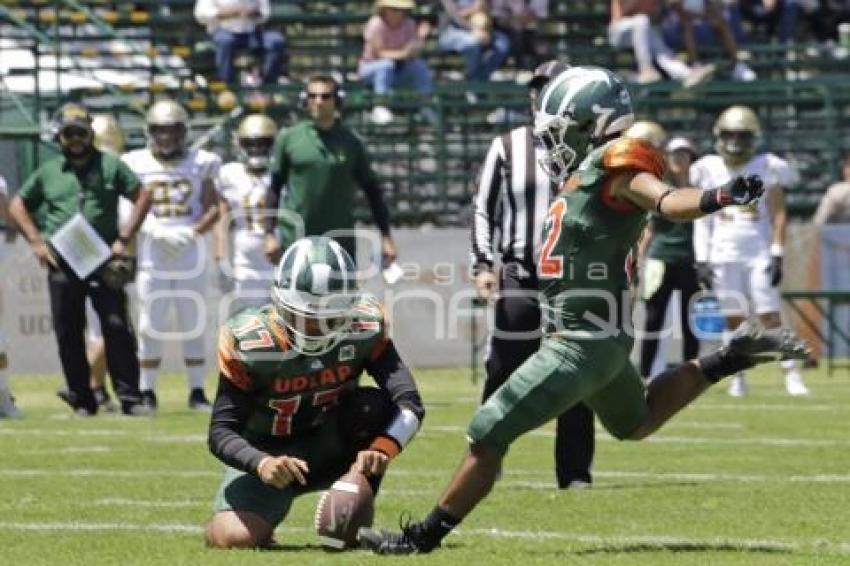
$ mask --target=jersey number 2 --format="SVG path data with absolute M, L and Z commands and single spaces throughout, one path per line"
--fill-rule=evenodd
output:
M 538 276 L 542 279 L 547 279 L 562 278 L 564 270 L 564 260 L 562 255 L 553 255 L 552 252 L 560 237 L 562 226 L 562 219 L 563 215 L 566 210 L 566 202 L 562 200 L 557 200 L 548 210 L 546 222 L 550 227 L 547 237 L 542 248 L 540 260 L 538 266 Z

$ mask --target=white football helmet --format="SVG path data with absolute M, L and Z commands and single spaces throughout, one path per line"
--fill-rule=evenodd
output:
M 752 158 L 761 139 L 762 131 L 758 117 L 752 109 L 746 106 L 735 105 L 728 108 L 720 114 L 712 130 L 715 137 L 715 149 L 724 160 L 731 165 L 737 166 L 745 164 Z
M 180 156 L 185 152 L 188 129 L 189 117 L 185 109 L 178 102 L 171 100 L 161 100 L 152 105 L 146 115 L 146 129 L 148 137 L 149 147 L 156 157 L 161 159 L 170 160 Z
M 277 131 L 277 126 L 271 118 L 262 114 L 251 114 L 242 120 L 235 134 L 236 149 L 239 160 L 246 165 L 249 169 L 262 170 L 266 169 L 270 160 L 271 151 Z
M 308 237 L 297 240 L 286 250 L 277 267 L 271 293 L 272 302 L 288 334 L 292 347 L 301 354 L 315 356 L 321 355 L 329 351 L 341 341 L 349 330 L 355 303 L 359 297 L 354 264 L 349 254 L 335 241 L 326 237 Z

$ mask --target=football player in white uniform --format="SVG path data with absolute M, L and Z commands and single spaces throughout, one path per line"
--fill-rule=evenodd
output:
M 268 290 L 273 278 L 273 265 L 269 263 L 264 253 L 265 195 L 271 180 L 268 168 L 272 146 L 277 132 L 277 126 L 270 117 L 260 114 L 252 114 L 242 120 L 235 134 L 235 143 L 238 160 L 226 164 L 221 168 L 217 182 L 220 199 L 220 212 L 216 235 L 215 255 L 219 268 L 220 285 L 223 292 L 228 288 L 226 278 L 233 277 L 234 287 L 230 305 L 230 315 L 249 306 L 261 306 L 267 302 Z
M 215 154 L 199 149 L 190 149 L 186 144 L 189 118 L 185 109 L 173 100 L 162 100 L 151 106 L 146 115 L 148 147 L 124 154 L 123 158 L 153 195 L 153 204 L 143 227 L 138 245 L 137 289 L 140 302 L 139 337 L 139 354 L 141 369 L 140 387 L 143 399 L 152 409 L 156 408 L 156 380 L 161 360 L 163 339 L 179 339 L 182 343 L 190 388 L 189 405 L 191 409 L 209 411 L 211 407 L 203 391 L 205 368 L 205 343 L 206 247 L 202 235 L 214 226 L 218 213 L 215 185 L 221 162 Z M 170 331 L 168 320 L 172 302 L 176 311 L 176 333 Z
M 755 153 L 761 137 L 760 123 L 752 109 L 744 106 L 732 106 L 723 111 L 717 119 L 713 131 L 717 153 L 702 157 L 691 167 L 691 182 L 697 187 L 708 189 L 737 176 L 759 175 L 765 183 L 765 196 L 751 205 L 727 207 L 715 215 L 706 216 L 694 222 L 694 249 L 699 281 L 704 288 L 716 290 L 725 316 L 727 329 L 735 328 L 748 314 L 755 314 L 768 329 L 781 326 L 779 285 L 782 279 L 782 264 L 786 225 L 785 188 L 795 182 L 796 173 L 786 161 L 769 152 Z M 796 362 L 791 360 L 780 362 L 786 373 L 786 390 L 791 395 L 805 395 L 809 393 Z M 740 396 L 747 394 L 747 385 L 742 372 L 730 380 L 729 395 Z
M 9 390 L 7 371 L 8 362 L 5 338 L 2 327 L 0 325 L 0 418 L 22 418 L 22 413 L 16 406 L 13 398 Z M 8 210 L 8 191 L 5 179 L 0 175 L 0 263 L 2 263 L 5 250 L 7 234 L 12 234 L 7 229 L 10 218 Z M 0 296 L 0 324 L 2 321 L 2 296 Z

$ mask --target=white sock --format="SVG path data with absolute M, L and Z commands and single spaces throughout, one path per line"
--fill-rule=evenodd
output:
M 203 389 L 206 371 L 204 365 L 197 365 L 187 366 L 187 372 L 189 380 L 189 389 Z
M 140 390 L 143 391 L 148 390 L 155 391 L 156 389 L 159 368 L 141 368 L 140 373 Z
M 780 367 L 785 371 L 786 375 L 794 373 L 798 373 L 798 364 L 797 360 L 784 360 L 780 362 Z

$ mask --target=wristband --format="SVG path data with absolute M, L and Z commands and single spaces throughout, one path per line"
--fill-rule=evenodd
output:
M 705 214 L 709 214 L 721 209 L 723 205 L 721 201 L 721 190 L 715 187 L 714 189 L 704 190 L 700 198 L 699 205 L 699 210 Z
M 784 254 L 784 249 L 782 244 L 776 243 L 772 243 L 770 247 L 770 255 L 773 257 L 782 257 Z

